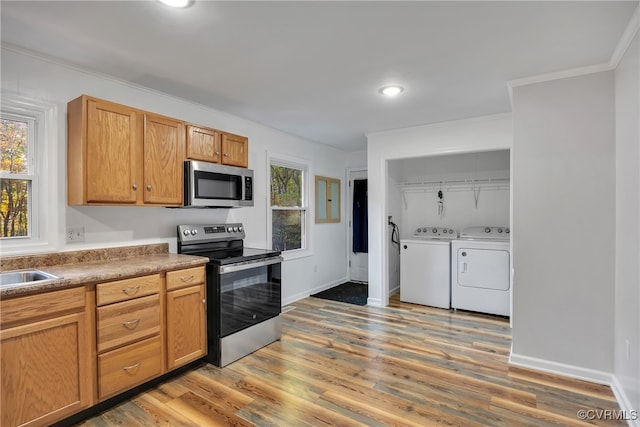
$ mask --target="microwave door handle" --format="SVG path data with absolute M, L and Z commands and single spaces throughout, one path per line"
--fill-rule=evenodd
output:
M 224 274 L 246 270 L 270 265 L 280 263 L 284 260 L 279 256 L 277 257 L 271 257 L 267 259 L 243 262 L 226 266 L 219 266 L 219 272 L 221 275 Z

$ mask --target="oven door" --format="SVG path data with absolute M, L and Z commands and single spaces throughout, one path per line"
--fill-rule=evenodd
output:
M 281 256 L 227 265 L 219 266 L 217 277 L 217 289 L 219 297 L 220 322 L 219 327 L 220 338 L 224 337 L 263 321 L 279 315 L 281 311 Z

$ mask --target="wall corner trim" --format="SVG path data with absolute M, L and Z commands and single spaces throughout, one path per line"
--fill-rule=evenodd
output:
M 530 357 L 511 352 L 509 359 L 509 364 L 515 366 L 542 371 L 548 373 L 560 375 L 572 378 L 611 386 L 613 383 L 613 377 L 612 373 L 590 369 L 572 365 L 565 364 L 553 361 Z
M 613 53 L 610 59 L 609 63 L 612 69 L 616 68 L 626 52 L 636 34 L 640 28 L 640 4 L 635 10 Z
M 634 408 L 624 390 L 622 386 L 615 375 L 612 376 L 612 381 L 610 385 L 616 399 L 619 405 L 621 410 L 626 414 L 631 414 L 635 411 L 638 416 L 640 416 L 639 410 L 638 408 Z M 635 420 L 627 420 L 629 427 L 640 427 L 640 418 Z

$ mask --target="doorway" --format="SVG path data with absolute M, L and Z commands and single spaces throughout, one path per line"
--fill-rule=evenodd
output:
M 367 235 L 368 229 L 367 206 L 368 195 L 367 192 L 367 170 L 354 170 L 349 172 L 349 246 L 349 281 L 368 283 L 368 248 Z

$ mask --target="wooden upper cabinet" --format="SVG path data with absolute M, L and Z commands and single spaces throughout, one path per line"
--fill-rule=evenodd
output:
M 146 204 L 170 206 L 182 205 L 183 191 L 184 126 L 182 121 L 160 116 L 133 108 L 84 95 L 68 103 L 68 131 L 67 160 L 68 204 L 73 205 L 142 205 Z
M 140 129 L 136 110 L 109 102 L 85 97 L 81 97 L 68 103 L 68 204 L 87 204 L 94 203 L 117 204 L 135 204 L 137 200 L 136 186 L 140 171 L 137 156 L 137 143 Z
M 214 129 L 193 125 L 187 125 L 186 156 L 189 159 L 198 160 L 232 166 L 248 168 L 248 138 L 243 136 L 231 134 Z
M 241 167 L 248 167 L 248 138 L 241 136 L 228 133 L 222 133 L 221 142 L 222 164 Z
M 184 149 L 184 122 L 148 113 L 144 113 L 144 202 L 163 205 L 182 205 L 183 195 L 183 171 Z
M 220 153 L 220 133 L 215 130 L 191 125 L 187 125 L 187 135 L 186 148 L 187 152 L 186 157 L 190 159 L 219 163 L 221 158 Z

